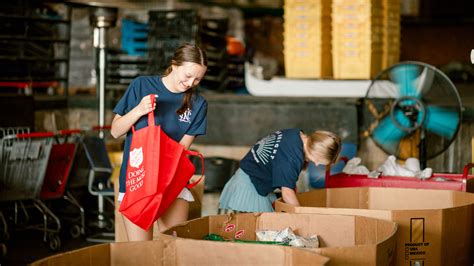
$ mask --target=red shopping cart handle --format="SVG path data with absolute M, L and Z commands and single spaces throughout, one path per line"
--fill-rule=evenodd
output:
M 54 135 L 54 133 L 52 132 L 33 132 L 31 133 L 24 133 L 16 134 L 16 137 L 19 138 L 36 138 L 49 137 L 53 137 Z
M 94 126 L 89 129 L 70 129 L 60 130 L 56 132 L 38 132 L 24 133 L 16 134 L 17 139 L 18 138 L 32 138 L 53 137 L 59 135 L 67 136 L 69 135 L 81 133 L 90 130 L 110 130 L 112 126 L 108 125 L 104 125 L 106 126 Z
M 106 125 L 104 126 L 94 126 L 93 125 L 92 130 L 105 130 L 103 129 L 109 130 L 111 129 L 111 125 Z
M 112 126 L 108 125 L 104 125 L 106 126 L 96 126 L 74 129 L 60 130 L 60 133 L 63 134 L 67 135 L 85 132 L 87 131 L 102 130 L 110 130 Z
M 81 130 L 77 129 L 68 129 L 64 130 L 60 130 L 59 133 L 61 135 L 69 135 L 81 133 Z

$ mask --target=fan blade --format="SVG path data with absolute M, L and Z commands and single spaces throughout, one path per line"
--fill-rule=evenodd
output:
M 417 84 L 419 79 L 417 79 L 419 70 L 418 66 L 414 65 L 406 64 L 402 64 L 392 69 L 390 73 L 392 77 L 392 79 L 396 82 L 399 87 L 399 96 L 401 97 L 410 96 L 415 97 L 419 97 L 419 93 Z
M 426 111 L 426 116 L 425 121 L 423 127 L 432 132 L 448 139 L 452 138 L 456 132 L 458 127 L 460 118 L 458 112 L 454 111 L 450 109 L 441 107 L 433 106 L 427 106 Z
M 409 134 L 409 132 L 403 130 L 396 126 L 391 116 L 387 116 L 382 119 L 372 133 L 372 138 L 387 151 L 395 155 L 399 145 L 401 139 Z M 410 120 L 399 110 L 394 110 L 394 116 L 398 123 L 403 127 L 411 128 L 411 124 Z
M 424 67 L 420 72 L 417 83 L 417 90 L 419 93 L 419 98 L 424 96 L 422 95 L 427 95 L 430 91 L 433 85 L 433 83 L 435 79 L 436 73 L 432 68 Z

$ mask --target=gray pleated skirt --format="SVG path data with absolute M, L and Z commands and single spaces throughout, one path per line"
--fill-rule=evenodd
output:
M 248 175 L 243 170 L 239 168 L 226 184 L 221 194 L 219 202 L 219 208 L 222 210 L 227 211 L 231 210 L 241 212 L 273 212 L 274 210 L 272 204 L 276 199 L 275 193 L 270 193 L 266 196 L 259 195 Z

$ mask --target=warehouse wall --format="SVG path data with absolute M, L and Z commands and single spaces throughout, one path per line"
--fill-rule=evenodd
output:
M 213 150 L 213 156 L 217 156 L 216 152 L 222 155 L 229 154 L 235 154 L 234 149 L 238 150 L 237 154 L 242 154 L 242 147 L 247 147 L 255 143 L 258 139 L 275 130 L 292 127 L 300 128 L 307 132 L 317 129 L 324 129 L 333 131 L 340 135 L 344 141 L 359 144 L 358 155 L 369 169 L 374 169 L 384 162 L 388 155 L 379 148 L 370 139 L 359 138 L 357 114 L 355 99 L 302 98 L 282 97 L 258 97 L 231 95 L 206 95 L 209 104 L 208 111 L 208 125 L 207 134 L 196 139 L 197 147 L 204 147 Z M 76 98 L 75 102 L 72 98 L 68 109 L 36 112 L 36 125 L 40 126 L 39 130 L 52 130 L 68 128 L 82 128 L 97 125 L 98 117 L 95 98 Z M 453 172 L 460 173 L 466 163 L 471 162 L 471 139 L 474 134 L 474 108 L 466 107 L 463 116 L 463 121 L 457 137 L 448 150 L 435 158 L 428 161 L 428 165 L 436 172 Z M 106 123 L 108 124 L 112 121 L 113 115 L 112 110 L 113 102 L 107 101 Z M 121 143 L 124 139 L 114 140 L 109 135 L 109 141 Z M 219 147 L 214 149 L 208 147 Z

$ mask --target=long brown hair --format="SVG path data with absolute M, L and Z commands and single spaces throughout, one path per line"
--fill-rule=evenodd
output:
M 199 64 L 203 66 L 207 67 L 208 62 L 207 61 L 207 56 L 204 50 L 197 46 L 189 43 L 185 43 L 177 48 L 172 59 L 171 58 L 171 63 L 165 71 L 164 76 L 169 75 L 172 71 L 172 65 L 179 66 L 183 65 L 183 63 L 188 62 Z M 175 112 L 179 115 L 183 114 L 186 110 L 192 108 L 192 98 L 194 94 L 195 88 L 193 87 L 185 92 L 183 99 L 182 106 Z

